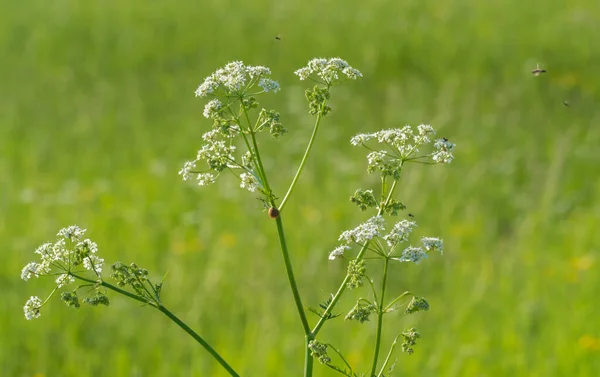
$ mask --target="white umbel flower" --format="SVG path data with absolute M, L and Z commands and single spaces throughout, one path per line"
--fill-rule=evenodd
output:
M 361 244 L 363 244 L 369 241 L 376 236 L 380 236 L 384 229 L 384 220 L 382 216 L 375 216 L 364 222 L 366 223 L 361 224 L 354 229 L 345 231 L 341 234 L 338 240 L 343 241 L 347 244 L 354 242 Z
M 361 72 L 351 67 L 346 61 L 339 58 L 323 59 L 325 58 L 314 58 L 308 62 L 307 66 L 299 69 L 294 72 L 301 80 L 307 80 L 312 74 L 316 75 L 328 84 L 331 84 L 339 80 L 340 74 L 350 79 L 355 79 L 362 76 Z
M 401 262 L 412 262 L 418 264 L 424 259 L 428 257 L 426 252 L 422 248 L 418 247 L 408 246 L 402 253 L 401 258 L 391 258 L 397 260 Z
M 75 281 L 75 280 L 73 277 L 73 276 L 66 274 L 60 274 L 56 280 L 57 287 L 60 288 L 71 283 Z
M 243 92 L 254 85 L 258 85 L 266 92 L 270 91 L 275 92 L 279 91 L 280 87 L 278 83 L 270 78 L 271 72 L 269 68 L 261 66 L 246 66 L 242 61 L 235 61 L 229 63 L 216 71 L 204 80 L 204 82 L 196 89 L 195 94 L 198 97 L 206 97 L 210 95 L 214 95 L 221 88 L 226 94 Z
M 240 187 L 246 189 L 251 192 L 255 192 L 258 188 L 259 187 L 259 183 L 255 176 L 252 174 L 245 172 L 241 174 L 240 175 L 240 181 L 241 179 Z
M 345 245 L 342 245 L 337 247 L 332 251 L 330 252 L 328 260 L 334 260 L 339 259 L 344 257 L 344 253 L 345 251 L 350 249 L 350 247 Z
M 24 306 L 24 311 L 25 317 L 28 321 L 29 320 L 40 317 L 40 309 L 42 305 L 42 302 L 40 298 L 36 296 L 31 296 L 27 301 L 25 305 Z

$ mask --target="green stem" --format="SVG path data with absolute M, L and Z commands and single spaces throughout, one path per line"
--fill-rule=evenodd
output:
M 377 377 L 379 377 L 383 376 L 383 373 L 389 362 L 392 354 L 397 343 L 398 339 L 401 335 L 400 333 L 399 335 L 397 335 L 392 344 L 389 351 L 387 356 L 383 364 Z
M 392 185 L 388 194 L 388 195 L 385 200 L 378 212 L 378 215 L 381 215 L 383 213 L 384 209 L 389 203 L 398 181 L 396 180 L 395 180 Z
M 286 270 L 290 286 L 298 313 L 300 317 L 305 335 L 310 335 L 310 329 L 299 292 L 293 270 L 286 242 L 281 216 L 281 213 L 276 219 L 277 229 Z
M 93 284 L 98 284 L 106 288 L 114 291 L 135 300 L 145 304 L 151 305 L 156 307 L 155 303 L 141 296 L 136 295 L 104 281 L 100 281 L 87 278 L 76 274 L 71 272 L 68 273 L 77 279 Z
M 252 144 L 257 163 L 258 173 L 260 177 L 263 182 L 265 189 L 268 194 L 269 199 L 270 203 L 274 206 L 271 189 L 267 179 L 265 170 L 263 165 L 258 147 L 256 140 L 255 132 L 253 131 L 251 122 L 246 108 L 242 105 L 243 112 L 249 127 Z
M 330 344 L 325 344 L 338 355 L 350 372 L 349 374 L 344 371 L 342 371 L 338 369 L 336 369 L 337 371 L 342 373 L 347 376 L 354 377 L 355 375 L 351 366 L 344 357 L 341 352 L 332 345 Z
M 311 356 L 311 352 L 308 346 L 310 341 L 314 340 L 314 336 L 310 333 L 310 329 L 299 292 L 294 274 L 293 269 L 286 242 L 281 216 L 281 214 L 276 218 L 276 222 L 282 253 L 289 282 L 298 313 L 299 314 L 305 335 L 305 356 L 304 377 L 311 377 L 313 370 L 313 357 Z
M 316 336 L 327 319 L 329 315 L 341 297 L 346 288 L 346 286 L 351 276 L 347 274 L 337 291 L 332 300 L 327 308 L 321 316 L 321 317 L 313 329 L 312 334 Z M 368 243 L 362 247 L 357 256 L 357 259 L 361 259 L 365 252 L 367 248 Z
M 148 283 L 143 282 L 136 273 L 135 277 L 139 284 L 144 290 L 147 293 L 148 297 L 152 297 L 156 299 L 156 296 L 148 290 L 147 285 Z
M 347 274 L 337 291 L 329 305 L 322 315 L 320 319 L 312 330 L 312 334 L 316 336 L 339 300 L 346 288 L 346 285 L 350 278 Z M 398 181 L 394 181 L 386 198 L 384 202 L 380 206 L 377 215 L 381 215 L 383 213 L 384 209 L 390 201 L 395 188 Z M 369 244 L 368 241 L 361 249 L 358 254 L 356 259 L 361 259 L 364 255 Z
M 414 297 L 414 294 L 409 291 L 406 291 L 388 304 L 384 310 L 386 312 L 398 301 L 407 295 L 413 295 Z
M 215 350 L 201 337 L 182 321 L 161 304 L 156 308 L 163 313 L 185 331 L 201 345 L 206 351 L 210 353 L 223 368 L 233 377 L 240 377 L 235 371 L 219 354 L 216 350 Z
M 311 334 L 307 334 L 305 337 L 305 360 L 304 377 L 312 377 L 313 371 L 313 358 L 311 354 L 311 350 L 309 349 L 309 345 L 310 341 L 314 340 L 314 338 Z
M 387 275 L 389 262 L 389 258 L 385 258 L 384 271 L 382 280 L 381 295 L 381 299 L 379 303 L 378 314 L 377 328 L 375 344 L 375 348 L 372 365 L 370 376 L 372 377 L 375 376 L 377 364 L 381 343 L 381 338 L 383 323 L 383 315 L 384 313 L 383 308 L 383 304 L 386 287 L 387 279 Z
M 272 193 L 269 185 L 264 167 L 261 158 L 256 139 L 254 132 L 251 133 L 251 138 L 256 156 L 257 165 L 264 184 L 265 189 L 268 194 L 268 198 L 272 206 L 275 206 Z
M 68 273 L 78 279 L 91 283 L 100 285 L 106 288 L 126 296 L 135 300 L 152 306 L 156 308 L 164 314 L 190 335 L 193 338 L 226 370 L 233 377 L 240 377 L 231 366 L 220 356 L 218 352 L 211 347 L 206 341 L 166 308 L 162 305 L 131 293 L 104 281 L 93 280 L 73 273 Z
M 300 164 L 287 192 L 284 197 L 279 208 L 280 211 L 282 211 L 286 204 L 292 192 L 296 185 L 305 165 L 315 140 L 322 116 L 322 110 L 324 109 L 326 101 L 325 103 L 324 101 L 318 114 L 315 123 L 312 134 Z

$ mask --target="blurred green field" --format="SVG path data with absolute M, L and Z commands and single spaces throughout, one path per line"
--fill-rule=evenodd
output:
M 289 133 L 278 142 L 263 141 L 274 186 L 283 195 L 313 126 L 303 96 L 305 85 L 291 73 L 312 58 L 340 56 L 364 73 L 363 79 L 334 88 L 331 115 L 326 118 L 312 156 L 284 218 L 296 272 L 306 305 L 315 305 L 337 287 L 345 271 L 342 265 L 328 263 L 327 256 L 340 233 L 368 217 L 347 201 L 357 187 L 371 188 L 376 182 L 366 175 L 365 153 L 348 144 L 353 134 L 409 124 L 429 123 L 457 144 L 456 160 L 448 166 L 412 167 L 401 181 L 400 198 L 418 219 L 420 234 L 444 237 L 446 253 L 419 265 L 394 267 L 390 290 L 400 293 L 408 288 L 429 299 L 431 311 L 413 317 L 387 316 L 386 343 L 405 327 L 416 326 L 423 335 L 414 355 L 398 354 L 397 376 L 600 376 L 600 106 L 600 3 L 594 0 L 477 2 L 464 0 L 350 1 L 296 1 L 117 1 L 31 0 L 0 3 L 0 251 L 0 286 L 5 294 L 0 311 L 0 376 L 222 376 L 226 375 L 193 340 L 159 313 L 113 294 L 111 307 L 70 309 L 54 299 L 37 321 L 25 321 L 21 307 L 29 296 L 49 293 L 50 280 L 20 281 L 20 269 L 33 258 L 33 250 L 66 225 L 78 224 L 87 229 L 106 261 L 138 262 L 159 278 L 169 271 L 163 294 L 166 305 L 212 343 L 243 376 L 301 376 L 303 339 L 283 269 L 274 226 L 251 194 L 241 190 L 230 176 L 205 189 L 182 183 L 177 174 L 184 161 L 193 157 L 209 124 L 202 116 L 204 101 L 194 98 L 193 92 L 205 76 L 232 59 L 270 67 L 284 90 L 261 99 L 262 104 L 279 110 Z M 371 357 L 374 324 L 339 323 L 321 332 L 321 338 L 347 351 L 350 362 L 365 371 Z M 535 78 L 530 72 L 538 61 L 549 73 Z M 317 375 L 335 375 L 316 364 Z M 340 308 L 350 309 L 353 298 L 348 297 Z

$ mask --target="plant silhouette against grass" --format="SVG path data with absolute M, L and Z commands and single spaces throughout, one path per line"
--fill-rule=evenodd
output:
M 353 229 L 345 231 L 339 236 L 340 245 L 330 252 L 329 260 L 348 259 L 347 274 L 336 291 L 316 308 L 305 308 L 300 295 L 286 239 L 283 220 L 286 206 L 301 175 L 314 143 L 322 120 L 332 110 L 328 105 L 333 87 L 345 81 L 358 79 L 363 75 L 342 59 L 314 59 L 294 73 L 301 79 L 315 83 L 306 93 L 310 114 L 315 116 L 314 128 L 296 173 L 282 200 L 269 182 L 269 174 L 264 167 L 258 140 L 265 132 L 276 138 L 284 137 L 285 131 L 278 112 L 258 107 L 257 96 L 280 91 L 280 87 L 266 67 L 245 65 L 241 62 L 231 62 L 205 79 L 196 91 L 196 96 L 210 99 L 204 109 L 204 116 L 212 121 L 212 128 L 202 136 L 204 143 L 198 151 L 195 159 L 186 163 L 179 173 L 184 180 L 195 180 L 201 186 L 213 184 L 223 172 L 231 173 L 239 179 L 240 187 L 258 195 L 270 219 L 274 220 L 290 288 L 303 330 L 305 355 L 304 377 L 313 376 L 314 360 L 346 376 L 389 376 L 396 364 L 391 358 L 399 341 L 403 352 L 411 354 L 420 335 L 414 328 L 406 329 L 398 334 L 384 356 L 381 338 L 385 315 L 398 311 L 411 314 L 430 309 L 427 300 L 410 292 L 388 292 L 388 266 L 393 263 L 419 264 L 432 252 L 443 252 L 443 242 L 440 238 L 422 237 L 417 246 L 409 244 L 411 234 L 417 225 L 412 216 L 396 221 L 390 221 L 405 209 L 405 205 L 395 198 L 401 174 L 409 163 L 444 164 L 452 161 L 454 144 L 444 138 L 434 139 L 435 131 L 430 125 L 410 126 L 357 135 L 350 140 L 352 145 L 367 149 L 367 172 L 380 175 L 380 186 L 376 189 L 357 189 L 350 199 L 362 211 L 371 211 L 373 215 Z M 161 297 L 162 281 L 153 281 L 146 270 L 134 264 L 113 263 L 108 274 L 113 284 L 103 274 L 105 261 L 97 255 L 98 246 L 84 236 L 85 230 L 77 226 L 70 226 L 59 231 L 57 241 L 44 244 L 35 251 L 39 259 L 26 265 L 20 275 L 25 281 L 32 277 L 54 276 L 56 285 L 45 300 L 33 295 L 24 306 L 26 319 L 38 318 L 51 297 L 61 291 L 60 298 L 68 307 L 79 308 L 82 303 L 94 306 L 110 304 L 107 293 L 113 291 L 155 308 L 167 316 L 193 338 L 232 376 L 238 376 L 233 367 L 205 340 L 164 306 Z M 372 361 L 366 370 L 359 372 L 344 359 L 342 351 L 317 337 L 327 321 L 340 320 L 366 322 L 373 317 L 376 322 L 376 333 Z M 334 312 L 343 293 L 367 286 L 367 298 L 359 298 L 343 317 Z M 381 276 L 370 276 L 366 268 L 365 259 L 377 259 L 383 266 Z M 310 324 L 307 311 L 317 315 L 316 323 Z

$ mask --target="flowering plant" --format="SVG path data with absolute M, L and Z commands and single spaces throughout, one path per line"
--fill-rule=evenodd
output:
M 432 252 L 443 253 L 443 240 L 433 237 L 422 237 L 417 246 L 410 244 L 411 235 L 417 226 L 412 214 L 391 224 L 391 218 L 399 216 L 406 206 L 395 198 L 397 185 L 408 163 L 442 164 L 451 163 L 455 145 L 445 138 L 434 139 L 435 131 L 430 125 L 410 126 L 357 135 L 350 140 L 352 145 L 367 149 L 367 172 L 380 175 L 379 189 L 357 189 L 349 200 L 362 211 L 372 210 L 375 214 L 353 229 L 342 232 L 338 239 L 341 243 L 329 253 L 329 260 L 348 259 L 347 273 L 336 292 L 316 308 L 305 308 L 295 278 L 283 222 L 284 209 L 300 177 L 315 141 L 321 121 L 333 109 L 328 105 L 333 87 L 346 80 L 355 80 L 363 75 L 340 58 L 328 59 L 314 59 L 294 73 L 302 80 L 311 81 L 315 84 L 305 92 L 310 114 L 316 116 L 313 131 L 294 177 L 281 201 L 276 191 L 269 183 L 269 175 L 263 164 L 258 140 L 264 132 L 275 138 L 282 137 L 287 130 L 282 124 L 279 112 L 259 107 L 258 95 L 278 92 L 280 87 L 266 67 L 245 65 L 241 62 L 231 62 L 207 77 L 195 92 L 196 96 L 209 99 L 202 114 L 213 123 L 211 129 L 202 135 L 203 142 L 194 159 L 185 163 L 179 173 L 185 181 L 194 179 L 201 186 L 215 183 L 222 173 L 229 172 L 239 179 L 241 188 L 258 194 L 270 218 L 275 220 L 281 250 L 292 295 L 303 330 L 305 355 L 304 376 L 313 376 L 314 360 L 348 377 L 359 376 L 343 356 L 341 350 L 317 337 L 324 325 L 341 316 L 333 313 L 345 291 L 366 286 L 370 287 L 369 298 L 360 298 L 343 318 L 348 321 L 354 320 L 364 323 L 375 315 L 377 323 L 373 357 L 368 369 L 368 376 L 389 376 L 395 365 L 391 360 L 397 341 L 402 340 L 401 351 L 411 354 L 420 335 L 413 327 L 397 334 L 385 358 L 381 358 L 383 315 L 401 310 L 407 315 L 427 310 L 430 306 L 425 299 L 408 291 L 388 297 L 388 268 L 390 263 L 420 264 Z M 164 279 L 157 282 L 150 279 L 148 271 L 132 263 L 128 265 L 116 261 L 110 268 L 109 278 L 105 276 L 104 260 L 98 256 L 98 245 L 84 236 L 86 230 L 75 225 L 58 231 L 58 241 L 43 244 L 35 251 L 40 260 L 26 264 L 21 273 L 23 280 L 43 276 L 54 276 L 56 285 L 45 300 L 33 295 L 25 304 L 24 310 L 26 319 L 38 318 L 51 297 L 61 290 L 60 298 L 68 307 L 79 308 L 82 303 L 94 306 L 109 304 L 108 291 L 119 293 L 159 310 L 195 339 L 231 376 L 239 376 L 234 368 L 205 340 L 165 307 L 160 296 Z M 370 276 L 365 259 L 378 259 L 384 267 L 382 277 Z M 309 324 L 308 311 L 318 316 L 315 324 Z M 328 349 L 336 353 L 336 362 L 329 356 Z

